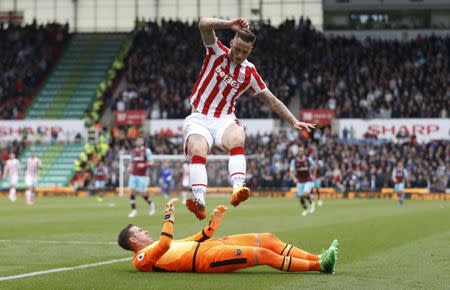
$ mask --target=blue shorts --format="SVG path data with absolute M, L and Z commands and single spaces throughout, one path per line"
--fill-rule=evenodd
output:
M 129 190 L 133 189 L 141 193 L 147 192 L 146 191 L 146 189 L 148 185 L 148 177 L 146 176 L 142 176 L 130 175 L 128 185 Z
M 404 183 L 396 183 L 394 187 L 394 191 L 398 193 L 401 192 L 403 192 L 404 191 L 405 185 Z
M 305 194 L 310 194 L 314 186 L 314 183 L 311 181 L 307 181 L 309 182 L 301 183 L 297 183 L 297 189 L 296 196 L 299 197 Z
M 105 181 L 101 181 L 97 180 L 96 182 L 95 180 L 95 188 L 97 188 L 104 189 L 105 187 Z
M 321 179 L 316 179 L 314 182 L 314 188 L 321 188 Z

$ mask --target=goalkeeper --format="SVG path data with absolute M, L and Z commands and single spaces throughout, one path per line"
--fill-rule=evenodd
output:
M 267 265 L 276 269 L 288 272 L 311 271 L 318 271 L 326 273 L 334 273 L 338 242 L 334 240 L 329 249 L 319 255 L 311 254 L 282 241 L 272 234 L 268 233 L 242 234 L 210 239 L 221 223 L 227 208 L 223 206 L 218 206 L 213 210 L 209 224 L 200 232 L 190 237 L 179 240 L 173 240 L 174 228 L 174 206 L 178 199 L 174 198 L 168 201 L 165 209 L 163 226 L 159 241 L 153 241 L 146 230 L 130 224 L 121 231 L 118 237 L 118 243 L 123 248 L 134 252 L 133 263 L 139 271 L 180 272 L 229 272 L 260 265 Z

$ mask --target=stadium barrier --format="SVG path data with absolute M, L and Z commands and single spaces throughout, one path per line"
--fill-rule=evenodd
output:
M 321 188 L 321 197 L 325 199 L 340 199 L 344 198 L 353 199 L 398 199 L 398 195 L 393 190 L 393 188 L 384 188 L 380 191 L 358 191 L 338 192 L 333 188 Z M 93 191 L 86 189 L 81 189 L 76 191 L 71 187 L 49 187 L 47 188 L 37 188 L 36 191 L 38 197 L 50 196 L 72 196 L 87 197 L 91 195 Z M 443 193 L 430 193 L 428 189 L 424 188 L 406 188 L 404 192 L 405 192 L 407 198 L 417 200 L 450 200 L 450 194 Z M 251 192 L 251 196 L 256 197 L 262 197 L 285 198 L 293 199 L 296 195 L 296 187 L 287 190 L 279 189 L 269 189 L 255 190 Z M 232 191 L 232 187 L 210 187 L 207 194 L 210 196 L 219 197 L 226 197 L 230 195 Z M 149 187 L 148 192 L 152 195 L 161 195 L 160 187 Z M 107 190 L 105 193 L 106 196 L 114 196 L 119 195 L 119 188 L 112 190 Z M 170 193 L 176 196 L 180 194 L 182 190 L 178 189 L 175 189 Z M 8 196 L 9 191 L 7 190 L 0 191 L 0 196 Z M 20 195 L 24 194 L 23 189 L 16 192 Z

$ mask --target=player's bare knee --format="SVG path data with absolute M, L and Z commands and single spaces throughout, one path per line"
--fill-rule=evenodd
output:
M 225 149 L 229 151 L 233 148 L 240 147 L 244 147 L 245 145 L 245 135 L 244 130 L 240 126 L 233 124 L 226 130 L 222 138 L 222 144 Z
M 207 156 L 209 148 L 206 140 L 203 136 L 197 135 L 190 135 L 188 139 L 188 148 L 187 152 L 188 156 L 193 157 L 191 156 L 197 155 L 205 157 Z

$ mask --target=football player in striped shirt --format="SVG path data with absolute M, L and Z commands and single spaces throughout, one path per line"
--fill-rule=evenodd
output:
M 243 127 L 234 114 L 236 101 L 244 92 L 249 91 L 266 103 L 270 109 L 297 130 L 309 130 L 315 126 L 314 124 L 300 122 L 278 98 L 268 89 L 252 63 L 247 60 L 253 48 L 256 38 L 249 28 L 249 23 L 241 18 L 225 20 L 215 18 L 201 17 L 199 24 L 199 30 L 207 52 L 198 78 L 192 90 L 190 101 L 192 108 L 192 114 L 185 119 L 183 130 L 184 134 L 184 149 L 185 153 L 191 161 L 190 170 L 190 176 L 192 195 L 187 199 L 186 206 L 200 220 L 206 217 L 204 196 L 206 192 L 207 182 L 206 162 L 208 153 L 213 146 L 217 147 L 228 152 L 230 156 L 228 166 L 230 179 L 234 188 L 229 203 L 236 207 L 250 196 L 250 190 L 245 185 L 246 176 L 245 143 L 245 135 Z M 216 36 L 215 29 L 230 29 L 236 32 L 235 36 L 230 43 L 230 47 L 226 47 Z
M 27 205 L 33 205 L 35 201 L 35 192 L 34 192 L 36 184 L 37 184 L 38 174 L 39 169 L 42 168 L 42 164 L 41 160 L 37 157 L 35 152 L 31 151 L 30 157 L 27 159 L 26 168 L 25 178 L 25 182 L 27 189 L 25 193 Z
M 8 176 L 10 187 L 9 195 L 9 199 L 11 202 L 15 202 L 17 198 L 16 195 L 16 189 L 19 179 L 20 168 L 20 164 L 19 160 L 15 157 L 15 154 L 11 152 L 9 155 L 9 159 L 6 162 L 3 173 L 3 178 L 7 178 L 5 177 Z

